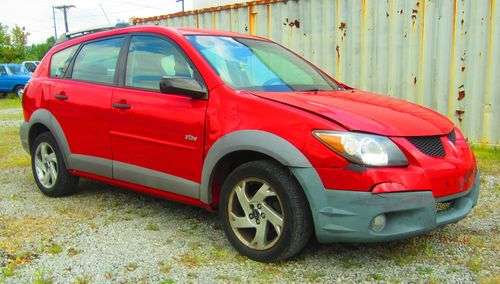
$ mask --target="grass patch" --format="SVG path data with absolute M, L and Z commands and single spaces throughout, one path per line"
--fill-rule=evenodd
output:
M 22 148 L 19 133 L 19 127 L 8 127 L 0 130 L 0 170 L 5 169 L 16 167 L 28 167 L 30 164 L 30 157 Z
M 0 113 L 0 121 L 11 120 L 22 120 L 23 118 L 22 112 L 20 110 L 19 112 L 9 113 Z
M 418 259 L 424 258 L 430 261 L 433 256 L 433 250 L 432 241 L 429 235 L 421 235 L 423 236 L 414 237 L 410 239 L 400 242 L 395 246 L 390 246 L 387 251 L 383 252 L 390 260 L 394 261 L 397 266 L 403 266 L 408 264 Z
M 477 160 L 478 166 L 482 174 L 495 175 L 500 172 L 500 150 L 495 148 L 491 149 L 482 148 L 480 147 L 474 146 L 473 149 Z
M 179 256 L 179 262 L 189 268 L 199 267 L 202 263 L 202 258 L 197 254 L 195 254 L 188 252 Z
M 69 230 L 68 224 L 62 224 L 62 220 L 54 217 L 26 217 L 20 218 L 0 216 L 0 249 L 10 254 L 16 254 L 18 251 L 27 249 L 41 252 L 45 250 L 57 252 L 57 249 L 51 241 L 52 238 L 62 230 Z
M 21 104 L 21 100 L 13 95 L 14 94 L 10 94 L 5 98 L 0 98 L 0 109 L 18 108 L 22 106 Z

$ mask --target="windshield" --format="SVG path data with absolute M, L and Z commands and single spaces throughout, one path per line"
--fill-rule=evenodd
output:
M 29 72 L 23 65 L 19 64 L 9 64 L 11 65 L 6 65 L 7 70 L 8 68 L 9 73 L 13 75 L 17 75 L 28 74 Z
M 258 40 L 218 36 L 187 36 L 189 40 L 209 63 L 224 81 L 235 89 L 242 90 L 276 92 L 329 90 L 338 90 L 337 84 L 299 57 L 275 43 Z

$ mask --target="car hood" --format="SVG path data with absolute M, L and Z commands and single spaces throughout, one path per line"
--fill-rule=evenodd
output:
M 356 89 L 341 91 L 297 92 L 252 92 L 254 95 L 285 104 L 319 115 L 340 124 L 348 130 L 372 133 L 388 136 L 423 136 L 446 135 L 453 129 L 454 125 L 447 118 L 436 112 L 416 104 L 381 95 L 364 92 Z

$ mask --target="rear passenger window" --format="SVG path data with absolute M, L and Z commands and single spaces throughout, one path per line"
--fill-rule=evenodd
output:
M 120 50 L 123 42 L 123 38 L 115 38 L 91 43 L 84 45 L 76 57 L 72 73 L 72 79 L 97 83 L 108 84 L 113 84 L 114 80 L 116 66 Z
M 159 83 L 161 78 L 165 76 L 171 76 L 188 77 L 193 78 L 193 70 L 184 56 L 174 45 L 167 41 L 156 37 L 148 36 L 133 36 L 131 42 L 127 61 L 126 78 L 125 82 L 126 86 L 159 91 Z
M 56 78 L 60 78 L 64 77 L 66 71 L 69 65 L 78 46 L 73 46 L 68 48 L 67 48 L 56 53 L 52 55 L 51 61 L 50 64 L 50 77 Z

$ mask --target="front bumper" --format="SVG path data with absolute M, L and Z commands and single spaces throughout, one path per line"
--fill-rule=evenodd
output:
M 317 239 L 321 243 L 344 242 L 377 242 L 401 239 L 427 232 L 436 228 L 465 218 L 477 202 L 479 190 L 479 172 L 476 177 L 473 185 L 466 191 L 455 195 L 451 195 L 435 199 L 431 191 L 398 192 L 379 194 L 373 194 L 369 192 L 364 192 L 337 190 L 325 190 L 314 169 L 294 168 L 292 171 L 305 190 L 310 205 L 314 220 Z M 371 231 L 371 223 L 374 217 L 380 214 L 386 214 L 386 227 L 380 232 Z M 437 203 L 446 204 L 447 210 L 437 210 Z

